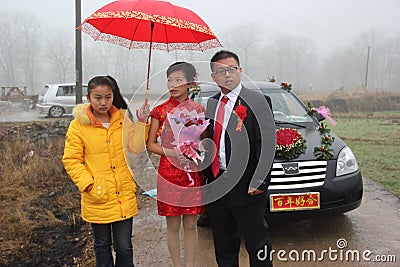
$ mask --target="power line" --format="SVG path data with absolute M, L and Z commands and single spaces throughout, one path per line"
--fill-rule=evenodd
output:
M 243 4 L 242 6 L 235 2 L 231 2 L 242 7 L 244 5 L 245 6 L 250 8 L 255 11 L 264 15 L 267 15 L 277 20 L 285 23 L 291 26 L 295 26 L 297 27 L 301 26 L 308 31 L 312 32 L 314 34 L 318 34 L 319 32 L 323 32 L 323 30 L 318 28 L 314 25 L 311 25 L 306 23 L 300 18 L 295 15 L 288 12 L 284 11 L 272 5 L 265 2 L 259 1 L 261 5 L 267 6 L 279 13 L 283 14 L 285 16 L 280 16 L 271 12 L 266 12 L 267 9 L 260 8 L 259 4 L 258 6 L 251 5 L 248 1 L 242 0 L 240 0 Z M 290 20 L 286 19 L 283 18 L 290 18 Z M 297 18 L 298 20 L 295 19 Z

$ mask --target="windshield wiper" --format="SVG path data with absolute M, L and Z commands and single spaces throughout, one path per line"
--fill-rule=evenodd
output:
M 286 124 L 296 126 L 302 128 L 308 128 L 304 125 L 298 124 L 291 122 L 276 120 L 275 119 L 275 124 Z

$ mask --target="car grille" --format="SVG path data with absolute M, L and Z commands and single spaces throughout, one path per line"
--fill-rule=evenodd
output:
M 271 179 L 270 184 L 268 189 L 273 190 L 292 189 L 305 188 L 319 186 L 323 185 L 326 174 L 327 161 L 302 161 L 304 162 L 288 163 L 289 164 L 294 165 L 298 164 L 298 168 L 294 174 L 289 174 L 285 173 L 284 167 L 286 163 L 274 163 L 272 168 Z

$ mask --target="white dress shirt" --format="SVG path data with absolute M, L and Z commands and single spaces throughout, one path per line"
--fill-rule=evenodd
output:
M 225 170 L 226 170 L 226 163 L 225 142 L 225 134 L 226 128 L 233 111 L 234 106 L 240 93 L 242 88 L 241 84 L 238 85 L 238 86 L 225 95 L 221 93 L 221 95 L 219 99 L 219 101 L 225 96 L 228 97 L 228 101 L 225 106 L 224 115 L 224 120 L 222 125 L 222 129 L 220 143 L 220 147 L 218 153 L 218 158 L 220 167 L 220 169 Z M 222 102 L 219 102 L 216 109 L 216 111 L 218 110 L 220 103 Z M 217 112 L 215 112 L 215 122 L 216 120 Z

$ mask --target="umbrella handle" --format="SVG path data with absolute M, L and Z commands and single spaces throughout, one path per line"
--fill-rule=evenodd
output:
M 147 89 L 146 88 L 145 96 L 145 100 L 144 104 L 147 105 L 148 103 L 148 96 L 149 92 L 148 94 L 149 90 Z
M 150 37 L 149 54 L 147 70 L 146 88 L 145 103 L 146 106 L 148 102 L 149 80 L 150 72 L 150 70 L 151 55 L 152 49 L 152 42 L 154 26 L 155 25 L 154 21 L 151 21 L 151 28 Z

